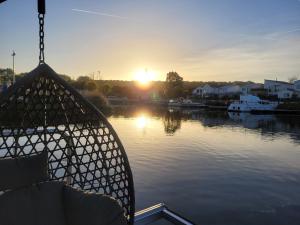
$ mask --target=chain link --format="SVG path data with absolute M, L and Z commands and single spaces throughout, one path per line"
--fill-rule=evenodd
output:
M 38 16 L 39 20 L 39 51 L 40 49 L 39 58 L 39 64 L 43 64 L 45 62 L 44 49 L 44 17 L 45 15 L 40 13 Z

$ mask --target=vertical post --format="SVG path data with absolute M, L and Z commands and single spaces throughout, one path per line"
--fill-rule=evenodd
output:
M 15 81 L 15 74 L 14 67 L 15 63 L 14 62 L 14 58 L 16 54 L 14 50 L 12 54 L 13 60 L 13 78 L 12 82 L 14 85 Z

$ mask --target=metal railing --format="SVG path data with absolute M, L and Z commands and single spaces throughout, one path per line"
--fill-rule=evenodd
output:
M 158 220 L 160 220 L 164 219 L 176 225 L 194 225 L 196 224 L 174 212 L 169 209 L 168 209 L 166 205 L 162 203 L 158 204 L 150 207 L 135 213 L 135 225 L 143 225 L 150 224 Z

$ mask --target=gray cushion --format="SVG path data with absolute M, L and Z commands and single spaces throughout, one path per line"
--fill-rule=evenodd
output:
M 19 188 L 43 181 L 48 180 L 48 156 L 47 151 L 43 151 L 43 152 L 37 155 L 32 156 L 28 157 L 28 156 L 14 158 L 10 158 L 0 159 L 0 191 L 3 190 Z
M 107 196 L 99 194 L 91 194 L 76 190 L 70 187 L 66 186 L 64 190 L 64 203 L 65 209 L 66 225 L 126 225 L 127 223 L 123 213 L 122 209 L 116 200 Z
M 63 183 L 59 182 L 47 182 L 7 192 L 0 196 L 0 224 L 3 225 L 65 225 L 65 221 L 63 203 L 62 201 L 63 197 Z

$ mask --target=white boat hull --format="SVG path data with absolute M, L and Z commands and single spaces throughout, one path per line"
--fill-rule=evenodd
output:
M 238 112 L 242 112 L 261 111 L 273 111 L 277 108 L 278 104 L 279 103 L 268 101 L 260 100 L 258 97 L 254 96 L 241 96 L 239 101 L 235 101 L 229 105 L 228 110 L 229 111 Z
M 228 107 L 228 111 L 246 112 L 257 111 L 273 111 L 275 110 L 277 106 L 271 105 L 263 105 L 265 106 L 257 105 L 259 106 L 252 104 L 254 105 L 246 105 L 237 103 L 233 103 Z

